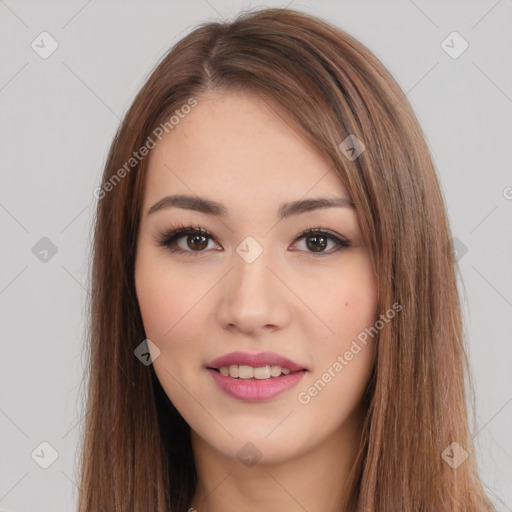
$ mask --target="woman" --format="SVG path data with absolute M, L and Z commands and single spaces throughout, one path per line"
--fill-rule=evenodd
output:
M 79 511 L 285 510 L 334 511 L 493 511 L 479 479 L 466 410 L 466 381 L 470 384 L 456 284 L 456 268 L 442 195 L 422 131 L 401 89 L 370 50 L 343 31 L 307 14 L 285 9 L 268 9 L 241 15 L 232 23 L 205 23 L 176 44 L 154 70 L 129 109 L 111 147 L 98 197 L 92 278 L 89 384 Z

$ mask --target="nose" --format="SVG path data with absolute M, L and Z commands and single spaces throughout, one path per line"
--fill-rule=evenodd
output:
M 290 321 L 290 308 L 288 302 L 292 298 L 288 289 L 279 277 L 280 271 L 264 251 L 255 261 L 250 262 L 246 261 L 237 253 L 233 253 L 233 268 L 223 281 L 218 312 L 218 322 L 221 327 L 228 330 L 237 330 L 246 334 L 257 335 L 260 331 L 284 329 Z

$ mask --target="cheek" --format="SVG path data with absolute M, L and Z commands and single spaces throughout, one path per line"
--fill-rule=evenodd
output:
M 312 374 L 299 390 L 298 401 L 311 411 L 330 411 L 330 417 L 325 426 L 342 425 L 359 407 L 370 375 L 375 349 L 373 338 L 367 334 L 367 329 L 373 326 L 376 319 L 377 294 L 375 281 L 371 277 L 353 274 L 350 279 L 342 279 L 337 283 L 332 283 L 329 296 L 324 298 L 319 313 L 329 320 L 328 326 L 333 331 L 319 340 L 318 346 L 322 350 L 314 350 L 311 355 L 311 359 L 314 363 L 314 369 Z
M 204 308 L 207 304 L 203 299 L 206 292 L 204 281 L 188 278 L 186 272 L 179 272 L 172 269 L 167 261 L 141 253 L 137 261 L 135 271 L 135 280 L 137 297 L 146 335 L 151 340 L 159 347 L 161 351 L 172 352 L 181 348 L 192 348 L 193 343 L 197 336 L 197 332 L 203 322 L 199 321 L 200 316 L 205 314 Z
M 322 287 L 317 288 L 314 304 L 318 305 L 317 313 L 329 328 L 324 338 L 332 348 L 341 350 L 346 344 L 350 345 L 350 341 L 375 322 L 377 313 L 377 282 L 367 258 L 353 258 L 339 274 L 337 278 L 326 281 Z
M 336 298 L 338 306 L 337 309 L 338 313 L 337 320 L 335 320 L 334 329 L 342 339 L 346 339 L 347 337 L 354 338 L 368 327 L 370 327 L 375 322 L 377 313 L 377 296 L 376 291 L 372 283 L 359 280 L 356 284 L 344 291 L 340 292 Z
M 326 408 L 333 411 L 333 423 L 343 422 L 359 404 L 370 374 L 374 353 L 374 342 L 372 337 L 367 334 L 367 329 L 373 326 L 377 316 L 377 282 L 369 259 L 359 254 L 352 259 L 347 258 L 343 267 L 335 279 L 324 281 L 322 287 L 316 289 L 316 297 L 314 303 L 318 305 L 316 312 L 329 329 L 321 327 L 323 334 L 314 346 L 322 349 L 312 349 L 313 373 L 301 389 L 304 393 L 300 398 L 300 403 L 305 404 L 311 402 L 319 410 Z M 319 327 L 316 321 L 314 330 L 312 322 L 307 324 L 312 340 Z M 337 408 L 332 407 L 334 403 L 338 404 Z

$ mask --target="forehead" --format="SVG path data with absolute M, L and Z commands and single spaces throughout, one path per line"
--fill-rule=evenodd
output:
M 168 193 L 184 192 L 215 198 L 226 203 L 237 203 L 248 206 L 257 199 L 260 203 L 270 201 L 294 200 L 305 195 L 337 195 L 348 197 L 347 192 L 328 160 L 314 147 L 303 139 L 266 101 L 254 95 L 238 92 L 216 92 L 197 96 L 197 104 L 188 114 L 180 116 L 179 122 L 157 145 L 150 156 L 146 187 L 146 203 Z

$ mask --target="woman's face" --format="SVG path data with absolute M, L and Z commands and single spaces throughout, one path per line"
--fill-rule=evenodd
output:
M 374 348 L 371 341 L 353 346 L 357 336 L 376 321 L 376 281 L 354 209 L 347 205 L 350 198 L 339 177 L 320 153 L 308 145 L 261 100 L 241 93 L 212 93 L 197 98 L 197 104 L 151 152 L 138 240 L 135 274 L 137 296 L 156 374 L 165 392 L 192 429 L 193 438 L 226 457 L 272 463 L 291 459 L 316 448 L 343 432 L 362 411 L 358 408 L 369 377 Z M 341 199 L 341 206 L 315 208 L 286 206 L 283 216 L 282 205 L 317 198 Z M 172 240 L 168 233 L 183 226 L 206 230 L 210 233 L 180 233 Z M 216 358 L 242 351 L 248 358 L 237 355 L 216 363 Z M 329 232 L 299 236 L 309 227 Z M 191 198 L 187 201 L 161 200 L 178 194 Z

